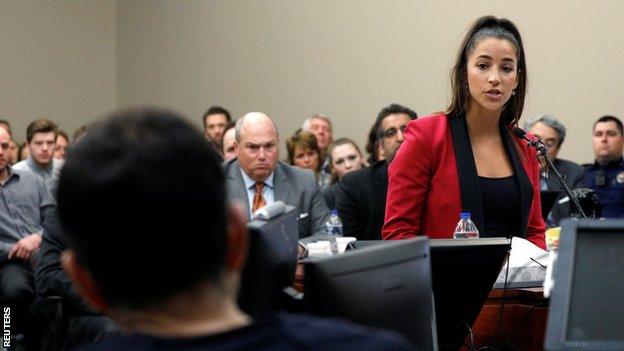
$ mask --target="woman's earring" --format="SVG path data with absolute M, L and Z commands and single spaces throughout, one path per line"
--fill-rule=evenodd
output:
M 515 89 L 513 90 L 512 91 L 511 95 L 515 95 Z

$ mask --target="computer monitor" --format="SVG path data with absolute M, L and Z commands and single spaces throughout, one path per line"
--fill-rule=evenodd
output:
M 551 295 L 545 345 L 546 350 L 624 350 L 624 300 L 622 292 L 624 291 L 624 219 L 611 220 L 566 220 L 562 222 L 562 229 L 559 244 L 558 259 L 554 267 L 554 287 Z
M 431 261 L 437 326 L 438 344 L 440 350 L 459 350 L 468 334 L 468 326 L 472 327 L 502 269 L 511 247 L 511 241 L 506 238 L 480 238 L 476 239 L 430 239 Z
M 283 289 L 292 286 L 295 274 L 298 250 L 298 235 L 297 212 L 293 206 L 287 206 L 285 212 L 268 220 L 252 220 L 246 225 L 249 232 L 249 248 L 247 261 L 241 275 L 241 286 L 238 300 L 241 309 L 250 314 L 255 315 L 268 311 L 281 308 L 287 299 Z
M 340 317 L 365 325 L 384 328 L 400 332 L 415 343 L 419 350 L 436 350 L 435 321 L 431 288 L 431 272 L 428 240 L 425 236 L 414 239 L 390 242 L 350 251 L 344 254 L 321 259 L 310 259 L 305 262 L 305 285 L 304 304 L 306 312 L 318 315 Z

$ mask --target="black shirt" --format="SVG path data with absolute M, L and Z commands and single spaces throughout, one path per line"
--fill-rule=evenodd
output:
M 480 233 L 480 237 L 506 237 L 517 236 L 519 232 L 520 195 L 518 186 L 514 176 L 503 177 L 505 178 L 491 178 L 479 177 L 481 192 L 483 213 L 485 233 Z
M 150 336 L 142 334 L 134 334 L 124 337 L 108 339 L 80 349 L 85 351 L 108 350 L 131 350 L 135 351 L 160 350 L 178 350 L 197 351 L 201 350 L 222 351 L 245 350 L 275 350 L 279 351 L 294 350 L 351 350 L 355 351 L 378 350 L 413 350 L 414 348 L 407 340 L 395 333 L 368 328 L 341 321 L 283 314 L 264 316 L 255 320 L 252 324 L 241 328 L 219 334 L 185 338 L 169 338 Z

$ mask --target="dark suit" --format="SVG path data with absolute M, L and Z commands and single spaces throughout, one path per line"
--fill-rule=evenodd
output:
M 344 236 L 353 236 L 360 240 L 381 240 L 381 230 L 384 220 L 385 206 L 388 180 L 387 173 L 387 165 L 386 161 L 380 161 L 371 166 L 345 175 L 335 186 L 335 195 L 336 207 L 343 222 L 343 228 Z
M 549 224 L 556 226 L 558 226 L 561 219 L 566 218 L 570 216 L 570 206 L 574 205 L 569 201 L 563 204 L 558 204 L 558 201 L 567 196 L 565 192 L 558 182 L 553 172 L 549 169 L 547 178 L 545 181 L 547 186 L 547 190 L 560 192 L 552 209 L 549 216 Z M 584 168 L 580 165 L 570 161 L 556 158 L 552 163 L 562 176 L 567 186 L 571 189 L 581 188 L 585 186 L 584 175 Z
M 312 171 L 302 169 L 288 165 L 280 161 L 274 171 L 274 199 L 296 207 L 299 213 L 299 237 L 303 238 L 313 235 L 325 235 L 325 223 L 328 218 L 329 212 Z M 241 201 L 249 214 L 249 202 L 247 192 L 238 160 L 236 158 L 224 163 L 224 169 L 226 176 L 228 199 Z

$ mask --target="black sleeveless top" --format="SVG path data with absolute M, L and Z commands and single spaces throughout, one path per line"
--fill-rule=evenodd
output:
M 481 194 L 484 223 L 484 233 L 480 233 L 480 237 L 506 237 L 517 236 L 519 232 L 520 194 L 515 176 L 514 175 L 502 178 L 491 178 L 479 177 L 479 182 L 481 190 Z

